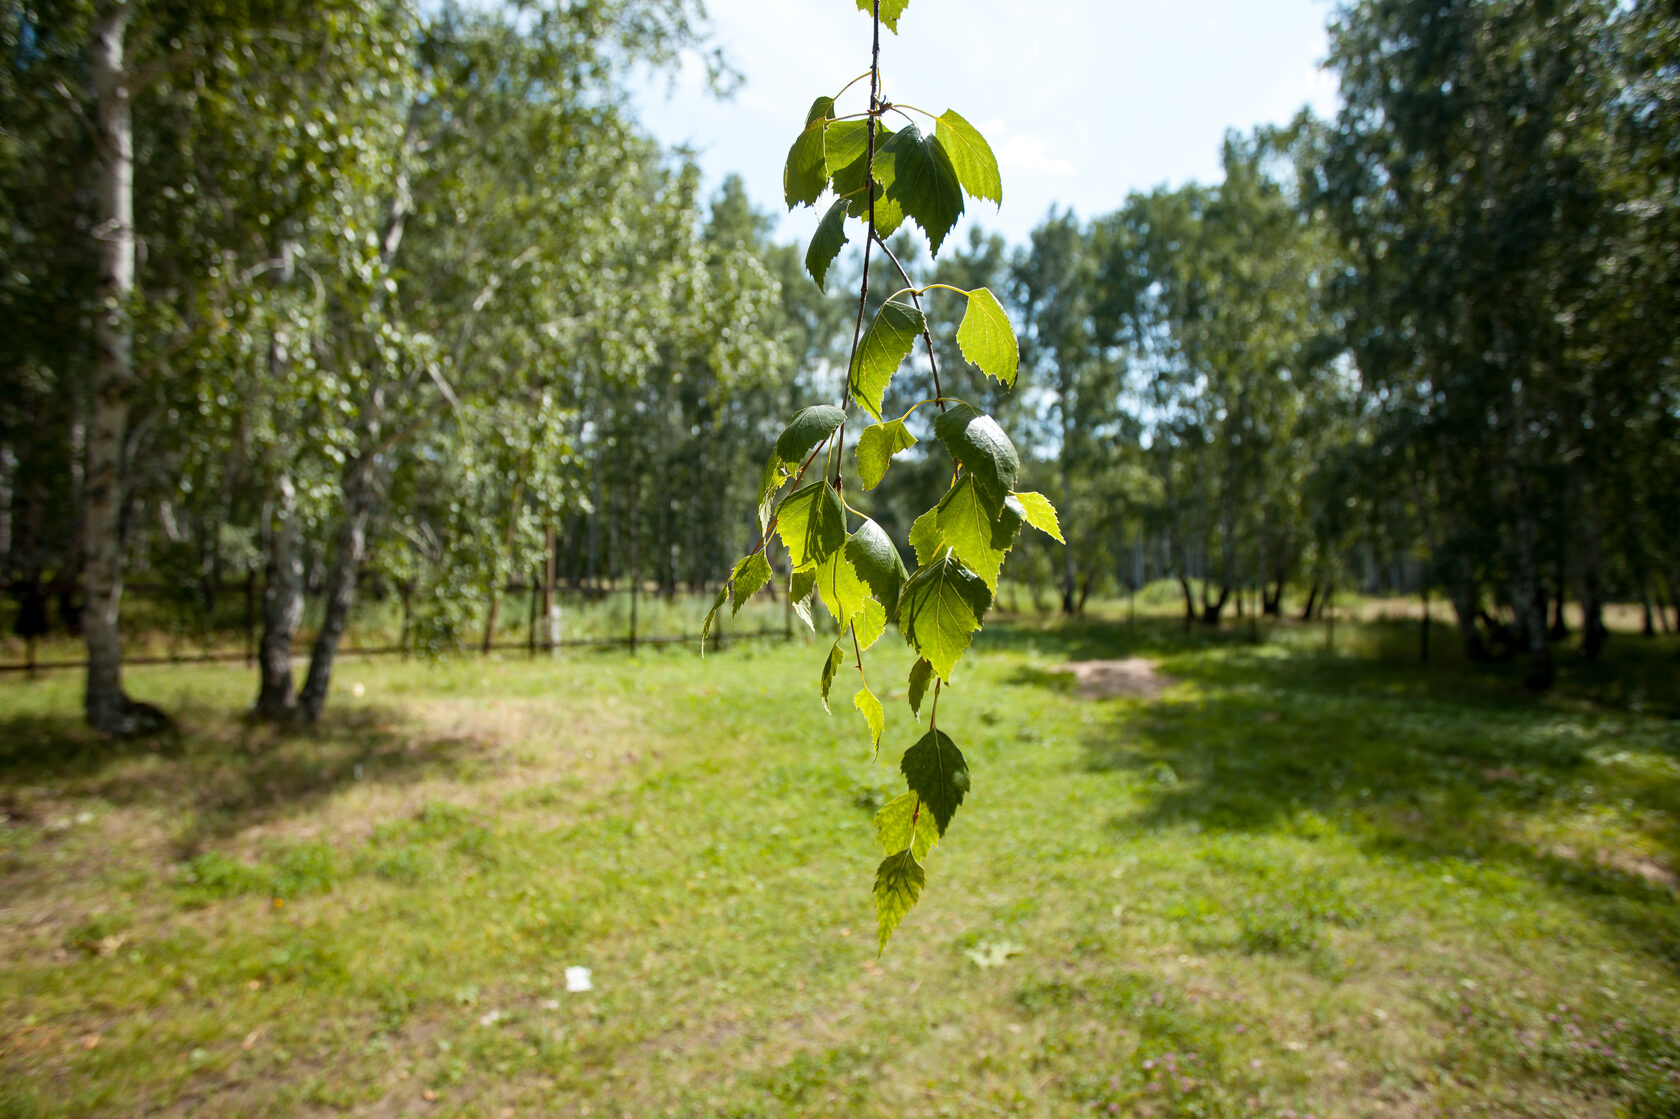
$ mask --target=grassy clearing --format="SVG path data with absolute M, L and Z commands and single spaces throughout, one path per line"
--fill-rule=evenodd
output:
M 1323 655 L 1320 629 L 1278 630 L 1262 643 L 1146 625 L 1045 625 L 996 623 L 940 715 L 973 766 L 974 789 L 929 868 L 929 890 L 882 958 L 873 952 L 871 811 L 901 786 L 889 761 L 870 764 L 855 711 L 826 715 L 814 696 L 820 648 L 742 644 L 700 663 L 688 649 L 435 664 L 347 661 L 330 723 L 311 736 L 248 729 L 233 718 L 252 686 L 235 667 L 135 671 L 130 686 L 182 716 L 180 737 L 112 750 L 76 729 L 76 680 L 0 683 L 0 1115 L 893 1115 L 1680 1115 L 1680 820 L 1680 678 L 1673 645 L 1619 638 L 1606 670 L 1567 664 L 1558 694 L 1535 702 L 1503 670 L 1413 666 L 1411 628 L 1338 626 L 1338 656 Z M 1148 655 L 1179 682 L 1160 700 L 1080 700 L 1053 667 L 1070 659 Z M 902 696 L 908 659 L 891 652 L 873 661 L 895 756 L 914 734 Z M 567 994 L 566 966 L 591 967 L 596 989 Z

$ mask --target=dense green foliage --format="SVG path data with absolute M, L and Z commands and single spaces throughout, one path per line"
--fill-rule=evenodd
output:
M 1675 151 L 1680 148 L 1680 17 L 1659 3 L 1370 0 L 1341 6 L 1331 30 L 1344 103 L 1337 117 L 1227 139 L 1223 183 L 1143 193 L 1088 223 L 1053 214 L 1009 268 L 1028 382 L 1045 393 L 1038 446 L 1053 448 L 1057 501 L 1073 526 L 1061 573 L 1064 610 L 1075 612 L 1088 588 L 1180 579 L 1187 618 L 1217 622 L 1227 606 L 1274 615 L 1287 583 L 1313 587 L 1316 608 L 1339 586 L 1448 596 L 1472 657 L 1525 657 L 1534 688 L 1551 682 L 1551 649 L 1570 632 L 1564 600 L 1577 601 L 1585 650 L 1595 656 L 1605 642 L 1604 603 L 1629 600 L 1644 608 L 1647 632 L 1666 627 L 1680 584 L 1674 535 L 1680 419 L 1680 350 L 1672 324 L 1680 258 Z

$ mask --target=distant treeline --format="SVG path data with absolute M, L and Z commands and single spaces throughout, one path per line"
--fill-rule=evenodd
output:
M 755 538 L 753 479 L 795 400 L 823 397 L 838 382 L 856 311 L 813 286 L 734 179 L 702 201 L 695 168 L 650 140 L 624 109 L 624 75 L 704 46 L 705 29 L 691 0 L 466 6 L 358 0 L 198 6 L 134 1 L 0 6 L 0 558 L 25 631 L 78 611 L 89 648 L 89 717 L 104 730 L 128 728 L 116 626 L 123 577 L 203 592 L 254 573 L 262 589 L 258 710 L 274 718 L 318 715 L 356 591 L 373 579 L 410 603 L 414 642 L 437 649 L 483 641 L 502 587 L 643 583 L 671 591 L 713 586 Z M 1331 62 L 1343 85 L 1338 115 L 1226 139 L 1223 182 L 1133 195 L 1090 221 L 1053 211 L 1022 247 L 976 233 L 932 270 L 899 244 L 918 281 L 997 291 L 1023 334 L 1021 384 L 1007 396 L 970 377 L 961 391 L 1019 435 L 1030 485 L 1057 500 L 1070 541 L 1022 543 L 1008 574 L 1077 613 L 1090 593 L 1177 579 L 1188 621 L 1214 623 L 1243 596 L 1277 614 L 1287 584 L 1322 602 L 1338 585 L 1448 597 L 1471 656 L 1523 655 L 1537 688 L 1549 684 L 1565 598 L 1579 603 L 1588 657 L 1603 646 L 1605 601 L 1641 602 L 1656 629 L 1680 588 L 1680 17 L 1669 3 L 1369 0 L 1336 11 Z M 901 510 L 927 507 L 945 487 L 936 459 L 911 452 L 876 492 L 848 496 L 902 539 Z M 309 591 L 323 610 L 306 681 L 294 690 L 290 656 Z M 920 365 L 893 382 L 906 407 L 930 388 Z M 934 338 L 944 366 L 963 366 L 949 322 Z

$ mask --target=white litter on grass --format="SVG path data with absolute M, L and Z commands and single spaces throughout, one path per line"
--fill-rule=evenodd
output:
M 351 693 L 354 698 L 363 698 L 366 690 L 363 684 L 359 682 L 354 682 L 351 687 Z
M 565 969 L 566 990 L 570 993 L 587 992 L 593 990 L 592 975 L 590 968 L 579 966 L 570 966 Z
M 498 1023 L 506 1018 L 505 1012 L 498 1010 L 493 1010 L 479 1017 L 479 1025 L 486 1028 L 495 1026 Z
M 978 967 L 985 969 L 1003 966 L 1009 958 L 1024 952 L 1024 946 L 1010 942 L 1005 941 L 997 943 L 983 942 L 973 948 L 964 950 L 964 954 Z

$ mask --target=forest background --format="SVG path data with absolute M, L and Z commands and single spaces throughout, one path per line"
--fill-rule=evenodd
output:
M 545 620 L 558 591 L 708 592 L 751 541 L 755 469 L 797 399 L 832 394 L 848 326 L 841 276 L 819 291 L 735 178 L 703 200 L 696 166 L 648 139 L 628 106 L 629 77 L 710 48 L 697 4 L 620 0 L 568 6 L 18 4 L 5 8 L 0 306 L 0 550 L 18 638 L 80 632 L 89 652 L 89 720 L 121 732 L 138 716 L 120 688 L 122 580 L 160 590 L 171 625 L 213 630 L 243 585 L 253 624 L 260 585 L 259 714 L 318 717 L 356 600 L 401 601 L 400 645 L 433 651 L 491 642 L 509 589 Z M 1310 615 L 1338 588 L 1449 599 L 1468 656 L 1523 658 L 1531 687 L 1548 687 L 1570 600 L 1589 660 L 1603 647 L 1606 603 L 1632 602 L 1648 631 L 1670 628 L 1680 576 L 1677 416 L 1676 19 L 1662 4 L 1350 4 L 1333 14 L 1331 67 L 1342 83 L 1337 114 L 1226 137 L 1222 182 L 1135 193 L 1089 221 L 1054 209 L 1018 247 L 977 231 L 933 266 L 909 234 L 898 245 L 925 281 L 998 291 L 1022 334 L 1022 382 L 1011 395 L 972 389 L 1025 447 L 1025 481 L 1057 499 L 1069 544 L 1023 543 L 1005 573 L 1035 603 L 1077 614 L 1090 596 L 1173 580 L 1188 623 L 1215 624 L 1230 610 L 1277 615 L 1291 586 Z M 939 492 L 938 466 L 915 456 L 874 494 L 868 511 L 902 539 L 896 515 Z M 311 664 L 294 694 L 290 660 L 307 642 Z M 963 364 L 948 330 L 935 340 L 952 369 Z M 894 393 L 926 394 L 911 374 Z

